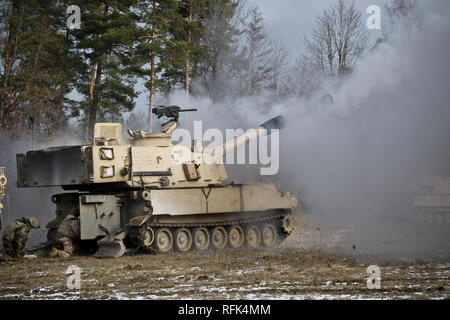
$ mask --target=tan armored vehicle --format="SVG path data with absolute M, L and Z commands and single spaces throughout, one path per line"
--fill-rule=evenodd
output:
M 7 179 L 5 173 L 5 169 L 4 167 L 0 167 L 0 231 L 1 231 L 3 227 L 2 214 L 3 205 L 1 202 L 1 201 L 5 196 L 5 189 L 7 181 Z
M 92 143 L 83 145 L 49 148 L 17 155 L 18 187 L 38 187 L 59 186 L 71 192 L 53 195 L 52 201 L 56 204 L 57 218 L 48 224 L 50 241 L 58 226 L 74 207 L 79 207 L 81 241 L 96 240 L 99 246 L 97 256 L 120 256 L 128 249 L 141 248 L 166 252 L 174 249 L 180 251 L 213 249 L 265 246 L 275 246 L 293 231 L 294 221 L 290 213 L 297 205 L 297 200 L 288 193 L 280 193 L 273 184 L 226 184 L 227 174 L 223 164 L 218 161 L 198 161 L 207 158 L 222 158 L 224 153 L 264 134 L 270 129 L 280 127 L 282 117 L 277 117 L 267 122 L 249 134 L 239 137 L 211 151 L 203 148 L 194 142 L 191 149 L 172 144 L 171 132 L 178 126 L 178 112 L 183 110 L 176 106 L 154 108 L 154 113 L 159 117 L 164 116 L 170 119 L 160 133 L 135 132 L 128 130 L 130 138 L 123 138 L 121 123 L 96 123 Z
M 450 223 L 450 177 L 428 175 L 420 177 L 420 181 L 416 186 L 414 194 L 411 198 L 409 208 L 408 208 L 412 218 L 419 222 L 423 222 L 434 223 L 432 222 L 443 223 Z

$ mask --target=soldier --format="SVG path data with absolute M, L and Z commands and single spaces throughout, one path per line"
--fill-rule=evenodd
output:
M 12 222 L 6 229 L 3 235 L 3 244 L 4 250 L 7 255 L 11 257 L 23 257 L 25 254 L 25 246 L 28 239 L 28 234 L 32 229 L 39 228 L 39 224 L 36 218 L 32 217 L 27 218 L 23 217 Z
M 78 208 L 74 208 L 65 218 L 58 227 L 56 234 L 56 240 L 62 250 L 55 247 L 53 247 L 49 255 L 50 258 L 55 257 L 59 257 L 66 258 L 72 255 L 74 248 L 74 240 L 79 239 L 80 237 L 80 222 L 78 214 L 79 211 Z

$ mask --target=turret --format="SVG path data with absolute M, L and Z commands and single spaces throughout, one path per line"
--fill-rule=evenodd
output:
M 200 152 L 193 145 L 191 149 L 180 145 L 172 145 L 172 132 L 178 125 L 178 112 L 193 111 L 197 109 L 182 109 L 176 106 L 155 108 L 154 113 L 159 117 L 165 117 L 171 119 L 163 124 L 164 128 L 161 133 L 151 133 L 128 130 L 129 138 L 123 138 L 122 133 L 122 127 L 120 123 L 99 123 L 95 125 L 93 139 L 85 145 L 56 147 L 33 151 L 17 155 L 18 173 L 18 187 L 28 187 L 61 186 L 67 190 L 95 190 L 100 191 L 105 188 L 117 190 L 135 189 L 176 188 L 204 187 L 222 184 L 228 177 L 222 162 L 222 158 L 225 153 L 265 134 L 270 134 L 270 129 L 281 129 L 284 125 L 284 118 L 280 116 L 274 118 L 264 123 L 256 129 L 248 130 L 245 134 L 225 143 L 212 151 L 208 149 L 200 148 Z

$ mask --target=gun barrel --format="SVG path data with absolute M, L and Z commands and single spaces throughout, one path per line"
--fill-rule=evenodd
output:
M 262 127 L 268 130 L 271 129 L 281 129 L 285 127 L 286 123 L 286 118 L 283 116 L 279 115 L 275 117 L 274 117 L 260 125 L 260 127 Z
M 177 111 L 180 112 L 186 112 L 193 111 L 197 111 L 197 109 L 181 109 Z
M 251 130 L 246 130 L 248 131 L 244 134 L 226 142 L 222 145 L 222 150 L 224 156 L 227 152 L 228 152 L 241 146 L 252 140 L 254 140 L 261 136 L 262 136 L 267 134 L 267 130 L 263 127 L 258 127 L 258 128 Z
M 218 151 L 223 156 L 228 152 L 241 146 L 252 140 L 256 140 L 259 136 L 270 135 L 272 129 L 281 129 L 285 126 L 286 122 L 285 118 L 279 115 L 265 122 L 255 129 L 247 130 L 244 134 L 234 138 L 217 147 L 212 151 L 212 155 L 216 155 Z

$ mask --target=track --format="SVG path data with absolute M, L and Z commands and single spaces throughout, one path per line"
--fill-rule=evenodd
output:
M 186 252 L 192 250 L 198 250 L 200 251 L 210 249 L 221 250 L 228 247 L 237 249 L 243 247 L 257 248 L 262 246 L 267 247 L 272 247 L 279 244 L 293 231 L 294 221 L 291 214 L 284 213 L 282 214 L 277 213 L 262 217 L 217 222 L 185 223 L 156 223 L 152 222 L 137 228 L 131 228 L 128 233 L 128 241 L 133 246 L 139 246 L 143 241 L 143 248 L 151 248 L 159 252 L 169 252 L 173 250 L 177 251 Z

